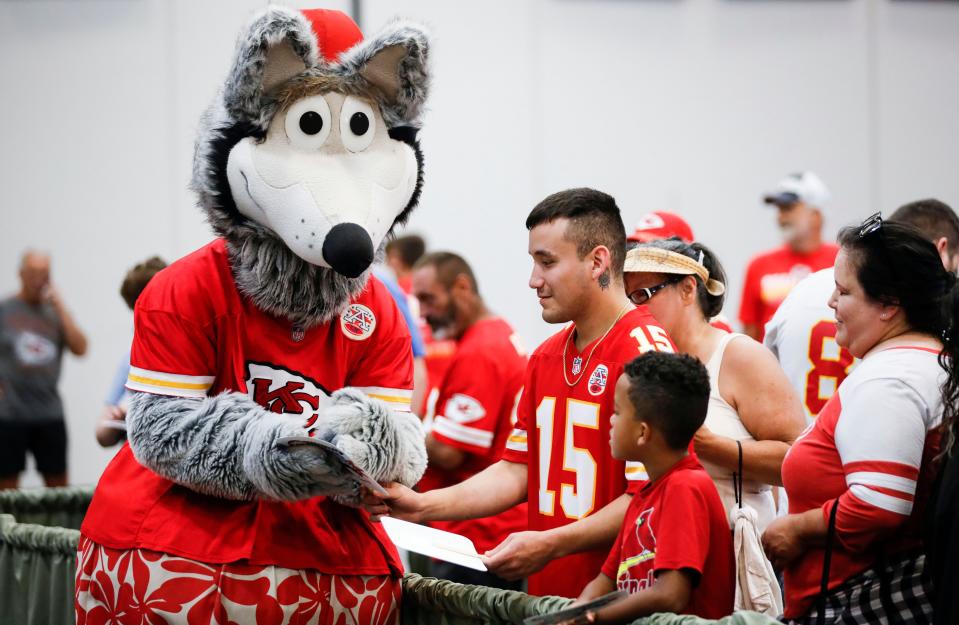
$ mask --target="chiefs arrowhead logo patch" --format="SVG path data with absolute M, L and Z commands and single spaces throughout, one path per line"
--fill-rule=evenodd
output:
M 342 332 L 347 338 L 358 341 L 367 339 L 371 336 L 376 327 L 376 317 L 371 309 L 361 304 L 351 304 L 342 314 L 340 318 L 340 324 Z

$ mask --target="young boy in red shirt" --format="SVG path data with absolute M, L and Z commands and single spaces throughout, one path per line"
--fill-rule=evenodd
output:
M 600 574 L 585 588 L 577 601 L 588 601 L 618 589 L 630 592 L 629 597 L 586 615 L 589 623 L 626 623 L 657 612 L 685 613 L 713 619 L 732 614 L 735 589 L 733 544 L 723 505 L 711 479 L 688 448 L 693 437 L 705 420 L 709 394 L 709 380 L 705 366 L 691 356 L 651 351 L 629 362 L 615 387 L 615 403 L 610 442 L 614 458 L 643 462 L 651 479 L 631 500 L 619 535 Z

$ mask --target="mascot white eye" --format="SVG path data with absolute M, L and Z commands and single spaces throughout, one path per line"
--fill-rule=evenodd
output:
M 372 107 L 366 102 L 349 95 L 343 102 L 340 118 L 340 132 L 343 144 L 351 152 L 360 152 L 366 149 L 373 142 L 376 126 Z
M 331 130 L 332 117 L 329 105 L 324 97 L 318 95 L 299 100 L 291 106 L 287 112 L 285 120 L 285 131 L 293 146 L 300 149 L 313 150 L 321 147 L 329 135 Z

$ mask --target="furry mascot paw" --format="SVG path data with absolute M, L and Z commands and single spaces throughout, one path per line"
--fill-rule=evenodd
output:
M 371 398 L 356 389 L 346 388 L 332 394 L 332 405 L 323 413 L 324 425 L 332 435 L 331 442 L 379 482 L 398 482 L 410 487 L 417 483 L 425 471 L 427 460 L 425 445 L 425 434 L 418 418 L 411 413 L 391 411 L 387 405 L 379 400 Z M 336 496 L 337 501 L 351 505 L 359 504 L 359 493 L 355 492 L 345 496 Z

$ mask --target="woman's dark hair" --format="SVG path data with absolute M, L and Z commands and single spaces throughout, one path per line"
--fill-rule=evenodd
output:
M 666 239 L 660 239 L 640 244 L 636 247 L 641 248 L 645 247 L 663 249 L 681 254 L 699 262 L 702 256 L 702 263 L 709 273 L 709 278 L 726 285 L 726 274 L 717 256 L 706 246 L 698 242 L 686 243 L 677 237 Z M 699 307 L 704 316 L 708 320 L 718 315 L 722 310 L 725 299 L 725 293 L 717 296 L 709 294 L 704 283 L 699 276 L 694 275 L 697 285 L 697 299 Z
M 936 247 L 915 227 L 907 224 L 886 221 L 873 231 L 861 234 L 865 229 L 858 226 L 844 228 L 839 235 L 839 244 L 849 256 L 858 280 L 867 296 L 875 302 L 901 307 L 911 330 L 934 336 L 943 342 L 944 347 L 939 357 L 939 364 L 948 374 L 941 390 L 944 409 L 943 428 L 956 428 L 959 414 L 959 332 L 956 322 L 959 317 L 959 290 L 956 276 L 944 268 Z M 947 445 L 951 447 L 952 437 L 947 436 Z

